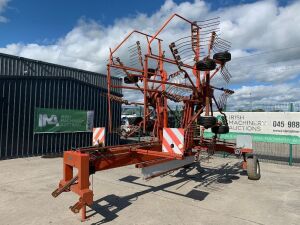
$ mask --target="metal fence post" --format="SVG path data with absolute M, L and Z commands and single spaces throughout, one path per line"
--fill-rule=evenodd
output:
M 292 166 L 293 164 L 293 145 L 291 144 L 289 144 L 289 165 Z
M 289 147 L 289 165 L 292 166 L 293 164 L 293 146 L 290 142 Z M 289 111 L 291 112 L 295 111 L 293 110 L 294 108 L 293 103 L 289 103 Z
M 141 127 L 139 130 L 138 142 L 142 141 L 141 140 Z M 140 106 L 139 109 L 139 115 L 141 118 L 142 114 L 142 106 Z

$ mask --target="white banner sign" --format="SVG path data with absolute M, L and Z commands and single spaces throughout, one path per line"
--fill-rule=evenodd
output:
M 227 120 L 228 120 L 228 124 L 230 128 L 230 132 L 245 133 L 267 134 L 278 135 L 283 135 L 300 136 L 300 112 L 226 112 Z M 221 115 L 220 113 L 216 113 L 215 116 Z

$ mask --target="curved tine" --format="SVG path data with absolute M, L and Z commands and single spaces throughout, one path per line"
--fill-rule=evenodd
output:
M 192 44 L 193 43 L 188 43 L 190 44 L 187 44 L 177 47 L 177 50 L 182 48 L 183 47 L 190 46 L 191 48 Z M 199 46 L 202 47 L 200 46 L 204 47 L 203 46 L 208 46 L 203 44 L 203 45 L 200 44 Z
M 194 57 L 189 57 L 187 58 L 183 58 L 181 61 L 186 63 L 187 65 L 187 62 L 192 63 L 194 61 Z
M 190 34 L 190 36 L 186 36 L 178 39 L 174 41 L 174 43 L 181 40 L 188 38 L 192 37 L 191 36 Z
M 128 52 L 133 52 L 138 50 L 137 47 L 134 47 L 130 49 L 129 48 Z
M 130 57 L 130 61 L 135 60 L 139 59 L 138 58 L 138 55 Z
M 202 39 L 203 41 L 207 39 L 209 40 L 211 37 L 211 36 L 202 37 L 204 36 L 202 34 L 200 42 Z
M 198 26 L 203 25 L 207 25 L 216 23 L 220 23 L 220 20 L 213 20 L 215 21 L 210 20 L 212 21 L 198 22 L 199 23 Z
M 178 54 L 182 54 L 184 52 L 189 51 L 193 51 L 192 47 L 188 48 L 190 47 L 183 49 L 178 52 Z
M 230 42 L 226 42 L 219 38 L 217 38 L 216 41 L 218 43 L 229 46 L 231 47 L 231 43 Z
M 230 77 L 232 77 L 231 73 L 230 73 L 226 67 L 225 65 L 224 67 L 222 67 L 221 71 L 225 71 L 228 75 Z
M 181 58 L 181 61 L 184 61 L 188 59 L 193 59 L 194 57 L 194 55 L 188 55 L 186 56 Z
M 204 35 L 209 34 L 213 32 L 217 32 L 220 31 L 220 28 L 215 28 L 217 29 L 203 30 L 202 33 L 200 31 L 200 36 L 201 34 Z
M 231 44 L 229 43 L 224 42 L 219 40 L 220 39 L 216 39 L 215 43 L 218 43 L 220 45 L 231 47 Z
M 223 41 L 227 42 L 231 44 L 231 42 L 226 40 L 219 37 L 219 35 L 217 35 L 217 38 Z
M 229 48 L 224 47 L 216 45 L 214 45 L 213 48 L 216 48 L 217 52 L 224 51 L 228 50 Z
M 194 21 L 198 23 L 199 21 L 199 23 L 213 20 L 220 19 L 220 17 L 213 17 L 215 18 L 206 19 L 208 20 L 204 20 L 200 21 L 202 20 L 196 21 Z
M 186 64 L 187 64 L 189 63 L 186 63 L 190 61 L 191 63 L 194 59 L 194 56 L 190 56 L 192 57 L 185 57 L 180 60 Z
M 217 24 L 213 24 L 200 27 L 203 29 L 203 30 L 210 27 L 217 27 L 221 24 L 219 23 L 215 23 Z
M 183 53 L 181 53 L 179 54 L 182 59 L 188 56 L 194 55 L 193 51 L 187 51 Z
M 213 45 L 213 48 L 217 48 L 215 49 L 222 51 L 226 51 L 230 49 L 229 47 L 217 45 Z
M 232 47 L 229 45 L 225 45 L 227 44 L 219 43 L 217 40 L 214 44 L 220 47 L 224 47 L 228 48 Z
M 137 46 L 137 42 L 138 42 L 140 41 L 136 41 L 135 43 L 127 47 L 130 48 Z
M 216 53 L 224 51 L 225 51 L 229 50 L 227 48 L 223 49 L 225 48 L 219 48 L 221 47 L 214 46 L 213 48 Z
M 133 56 L 138 55 L 138 52 L 134 52 L 132 53 L 131 53 L 128 55 Z
M 181 42 L 175 45 L 175 48 L 178 48 L 178 46 L 182 46 L 180 45 L 185 44 L 191 42 L 191 38 L 190 40 Z

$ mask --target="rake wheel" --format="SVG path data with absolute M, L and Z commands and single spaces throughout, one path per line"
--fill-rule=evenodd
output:
M 196 66 L 197 70 L 203 71 L 207 71 L 214 70 L 216 67 L 216 62 L 212 59 L 206 58 L 202 60 L 201 60 L 196 63 Z
M 201 116 L 200 118 L 199 116 L 198 123 L 198 124 L 204 126 L 206 129 L 214 126 L 214 124 L 215 126 L 217 122 L 217 118 L 213 116 Z
M 215 126 L 211 128 L 212 133 L 219 134 L 224 134 L 229 133 L 229 126 L 223 125 L 219 126 Z
M 213 55 L 213 59 L 219 61 L 223 63 L 225 63 L 231 60 L 231 53 L 230 53 L 228 51 L 216 53 Z

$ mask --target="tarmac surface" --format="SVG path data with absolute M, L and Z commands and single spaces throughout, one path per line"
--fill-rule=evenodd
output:
M 89 219 L 85 222 L 80 222 L 80 214 L 73 214 L 68 208 L 79 200 L 77 195 L 71 192 L 63 193 L 55 199 L 51 196 L 51 192 L 55 189 L 62 175 L 62 158 L 49 158 L 33 157 L 0 161 L 0 225 L 30 225 L 57 224 L 61 225 L 70 224 L 121 224 L 156 225 L 160 224 L 181 225 L 201 224 L 205 225 L 252 224 L 267 224 L 274 225 L 278 224 L 291 225 L 300 224 L 300 168 L 266 163 L 261 163 L 262 178 L 258 181 L 250 181 L 240 168 L 240 160 L 229 158 L 215 158 L 206 160 L 188 169 L 181 169 L 162 177 L 155 178 L 149 181 L 143 180 L 139 170 L 131 166 L 98 172 L 93 176 L 94 204 L 91 208 L 86 208 Z

